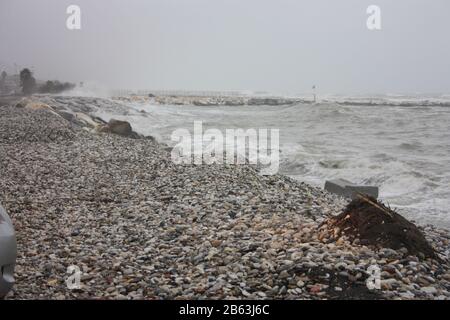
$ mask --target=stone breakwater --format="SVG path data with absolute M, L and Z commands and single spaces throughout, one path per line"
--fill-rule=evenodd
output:
M 441 255 L 442 261 L 411 256 L 407 251 L 367 246 L 343 237 L 319 236 L 319 230 L 327 218 L 341 213 L 347 202 L 324 191 L 279 175 L 261 176 L 251 166 L 182 166 L 173 164 L 166 147 L 150 139 L 131 139 L 112 134 L 96 133 L 83 129 L 87 122 L 67 120 L 58 114 L 68 109 L 49 105 L 53 109 L 0 107 L 0 200 L 14 221 L 18 243 L 18 257 L 16 271 L 16 286 L 7 299 L 228 299 L 450 299 L 450 268 L 447 256 L 450 238 L 449 232 L 429 226 L 421 227 L 428 241 Z M 369 290 L 366 285 L 369 266 L 379 266 L 381 274 L 381 290 Z M 74 265 L 82 271 L 80 289 L 69 290 L 65 282 L 68 277 L 67 268 Z
M 305 99 L 296 98 L 274 97 L 276 96 L 264 97 L 238 96 L 186 96 L 182 95 L 168 96 L 149 96 L 136 95 L 132 96 L 119 96 L 114 98 L 114 100 L 132 103 L 150 103 L 158 105 L 186 105 L 209 106 L 260 106 L 265 105 L 278 106 L 293 105 L 299 103 L 312 103 L 313 101 Z

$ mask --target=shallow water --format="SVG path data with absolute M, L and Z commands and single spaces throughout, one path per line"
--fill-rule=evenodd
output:
M 171 144 L 170 135 L 176 129 L 185 128 L 193 132 L 193 121 L 203 121 L 203 129 L 216 128 L 225 131 L 226 128 L 276 128 L 280 130 L 281 173 L 322 188 L 325 180 L 335 178 L 344 178 L 357 183 L 380 186 L 380 197 L 409 218 L 422 223 L 429 223 L 450 228 L 450 129 L 450 107 L 419 106 L 415 107 L 387 106 L 344 106 L 331 103 L 313 105 L 302 104 L 284 107 L 274 106 L 221 106 L 215 107 L 181 106 L 129 105 L 133 109 L 128 115 L 100 114 L 106 118 L 112 117 L 129 120 L 137 132 L 154 136 L 161 141 Z M 145 110 L 147 114 L 141 114 L 139 110 Z

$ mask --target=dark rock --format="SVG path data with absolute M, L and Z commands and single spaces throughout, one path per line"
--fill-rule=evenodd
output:
M 65 111 L 58 111 L 57 113 L 63 118 L 68 121 L 71 122 L 75 122 L 75 115 L 72 113 Z
M 289 105 L 295 103 L 293 102 L 295 101 L 286 99 L 278 98 L 252 98 L 250 99 L 249 99 L 247 104 L 250 105 L 267 105 L 272 106 L 285 105 Z
M 324 189 L 329 192 L 345 197 L 353 199 L 357 198 L 359 194 L 364 194 L 370 196 L 374 198 L 378 198 L 379 191 L 377 186 L 359 186 L 354 184 L 347 180 L 341 179 L 336 180 L 326 181 Z
M 98 131 L 100 132 L 107 133 L 117 134 L 118 135 L 131 138 L 137 138 L 139 137 L 137 133 L 133 131 L 131 126 L 129 122 L 119 120 L 111 119 L 107 124 L 100 127 Z

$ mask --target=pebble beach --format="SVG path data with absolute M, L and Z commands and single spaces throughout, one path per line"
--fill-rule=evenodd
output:
M 440 260 L 409 255 L 408 251 L 362 245 L 356 240 L 350 241 L 344 236 L 337 239 L 324 231 L 323 225 L 328 219 L 341 213 L 349 201 L 283 175 L 261 176 L 256 168 L 246 165 L 179 165 L 172 163 L 168 147 L 153 139 L 143 138 L 134 139 L 106 133 L 96 133 L 72 121 L 50 102 L 47 108 L 18 108 L 13 104 L 0 106 L 0 201 L 14 222 L 18 245 L 18 255 L 15 275 L 16 284 L 6 299 L 427 299 L 450 299 L 449 231 L 429 225 L 420 227 L 426 238 L 439 255 Z M 72 290 L 67 287 L 68 266 L 75 266 L 82 271 L 80 287 Z M 366 285 L 372 265 L 379 267 L 381 274 L 380 289 L 370 290 Z

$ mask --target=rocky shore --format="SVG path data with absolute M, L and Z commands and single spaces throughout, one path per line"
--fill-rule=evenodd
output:
M 59 100 L 48 99 L 48 107 L 0 106 L 0 200 L 14 222 L 17 234 L 18 250 L 15 287 L 7 299 L 304 299 L 450 299 L 449 232 L 431 226 L 421 227 L 426 238 L 440 257 L 435 259 L 411 255 L 404 248 L 397 250 L 362 244 L 356 239 L 351 242 L 344 236 L 324 235 L 321 231 L 330 217 L 340 214 L 348 202 L 321 190 L 280 175 L 262 176 L 251 166 L 195 165 L 174 165 L 166 147 L 151 139 L 123 137 L 107 130 L 93 130 L 106 124 L 89 116 L 89 111 L 96 108 L 94 98 L 88 106 L 67 98 Z M 66 285 L 68 266 L 77 266 L 82 272 L 80 289 L 70 290 Z M 381 289 L 369 290 L 366 284 L 372 266 L 379 267 L 381 274 Z M 73 116 L 77 112 L 87 116 Z
M 185 105 L 208 106 L 248 106 L 265 105 L 278 106 L 293 105 L 299 103 L 312 103 L 311 100 L 296 98 L 291 98 L 270 96 L 264 97 L 240 96 L 185 96 L 181 95 L 171 96 L 163 95 L 165 96 L 152 96 L 135 95 L 133 96 L 119 96 L 114 98 L 114 100 L 135 103 L 149 103 L 161 105 Z

